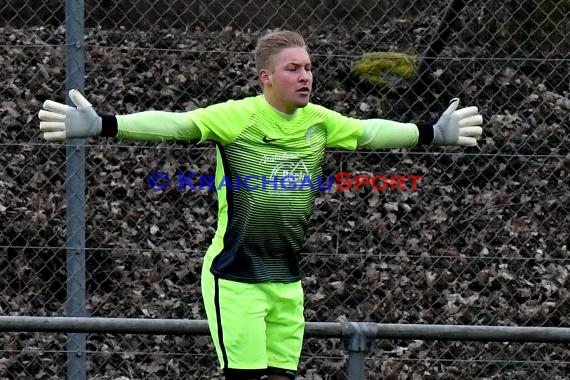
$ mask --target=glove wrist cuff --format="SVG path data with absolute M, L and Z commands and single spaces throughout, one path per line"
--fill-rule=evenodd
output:
M 113 115 L 101 115 L 101 132 L 100 136 L 105 137 L 116 137 L 118 132 L 118 127 L 117 118 Z
M 416 124 L 419 134 L 418 140 L 418 144 L 416 145 L 428 145 L 434 143 L 435 139 L 435 128 L 434 128 L 432 123 L 422 122 L 420 122 Z

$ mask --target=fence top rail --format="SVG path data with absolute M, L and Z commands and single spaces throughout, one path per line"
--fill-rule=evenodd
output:
M 496 326 L 446 325 L 389 324 L 366 322 L 307 322 L 305 328 L 305 337 L 338 338 L 346 338 L 358 335 L 371 339 L 407 339 L 430 340 L 475 341 L 526 342 L 557 343 L 570 343 L 570 328 L 562 327 L 530 327 Z M 26 316 L 0 316 L 0 331 L 5 332 L 99 333 L 118 334 L 192 335 L 209 335 L 207 320 L 167 319 L 126 318 L 82 317 L 48 317 Z

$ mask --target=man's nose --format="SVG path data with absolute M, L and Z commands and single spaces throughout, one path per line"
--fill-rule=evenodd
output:
M 310 72 L 304 69 L 303 69 L 299 77 L 299 81 L 304 82 L 305 82 L 309 81 L 310 77 Z

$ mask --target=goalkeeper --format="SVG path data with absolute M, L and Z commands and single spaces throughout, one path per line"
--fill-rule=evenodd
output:
M 47 100 L 39 114 L 41 131 L 47 141 L 104 136 L 140 141 L 182 140 L 192 143 L 215 142 L 217 147 L 216 187 L 218 191 L 218 227 L 212 242 L 205 255 L 201 277 L 202 293 L 212 338 L 225 378 L 229 380 L 256 379 L 284 380 L 295 378 L 302 346 L 304 327 L 303 304 L 304 300 L 299 263 L 299 255 L 316 195 L 313 189 L 287 191 L 277 186 L 284 175 L 317 178 L 321 175 L 326 148 L 371 150 L 417 146 L 423 144 L 473 146 L 482 132 L 482 118 L 476 106 L 458 109 L 459 100 L 454 99 L 435 123 L 404 123 L 381 119 L 361 120 L 349 117 L 309 102 L 313 81 L 310 57 L 303 38 L 293 31 L 278 31 L 264 35 L 258 42 L 255 52 L 256 64 L 263 90 L 258 96 L 228 101 L 185 112 L 147 111 L 125 115 L 98 115 L 89 102 L 76 90 L 71 90 L 69 95 L 76 108 Z M 237 181 L 247 176 L 256 176 L 260 191 L 233 188 Z M 232 182 L 218 187 L 221 180 Z

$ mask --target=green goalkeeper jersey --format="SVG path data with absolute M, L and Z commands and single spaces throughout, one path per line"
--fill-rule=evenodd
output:
M 208 140 L 215 142 L 217 146 L 216 188 L 218 195 L 218 227 L 213 241 L 206 254 L 206 263 L 211 263 L 211 271 L 221 278 L 245 282 L 292 282 L 300 279 L 299 256 L 319 185 L 326 186 L 325 180 L 321 178 L 325 148 L 338 148 L 354 150 L 362 130 L 361 121 L 310 103 L 292 115 L 286 115 L 276 111 L 262 95 L 238 100 L 232 100 L 187 112 L 201 132 L 201 142 Z
M 311 103 L 288 116 L 272 108 L 260 95 L 239 100 L 233 100 L 182 113 L 151 111 L 116 116 L 116 135 L 122 139 L 142 141 L 159 141 L 176 140 L 197 142 L 212 141 L 217 144 L 217 166 L 214 186 L 218 193 L 219 218 L 217 231 L 205 257 L 204 266 L 221 278 L 245 282 L 292 282 L 300 279 L 299 256 L 317 192 L 320 187 L 328 188 L 333 184 L 321 177 L 325 148 L 356 149 L 377 149 L 414 146 L 421 142 L 428 143 L 433 137 L 432 125 L 421 127 L 411 123 L 402 123 L 381 119 L 358 120 Z M 211 173 L 198 173 L 210 177 L 207 184 L 211 185 Z

